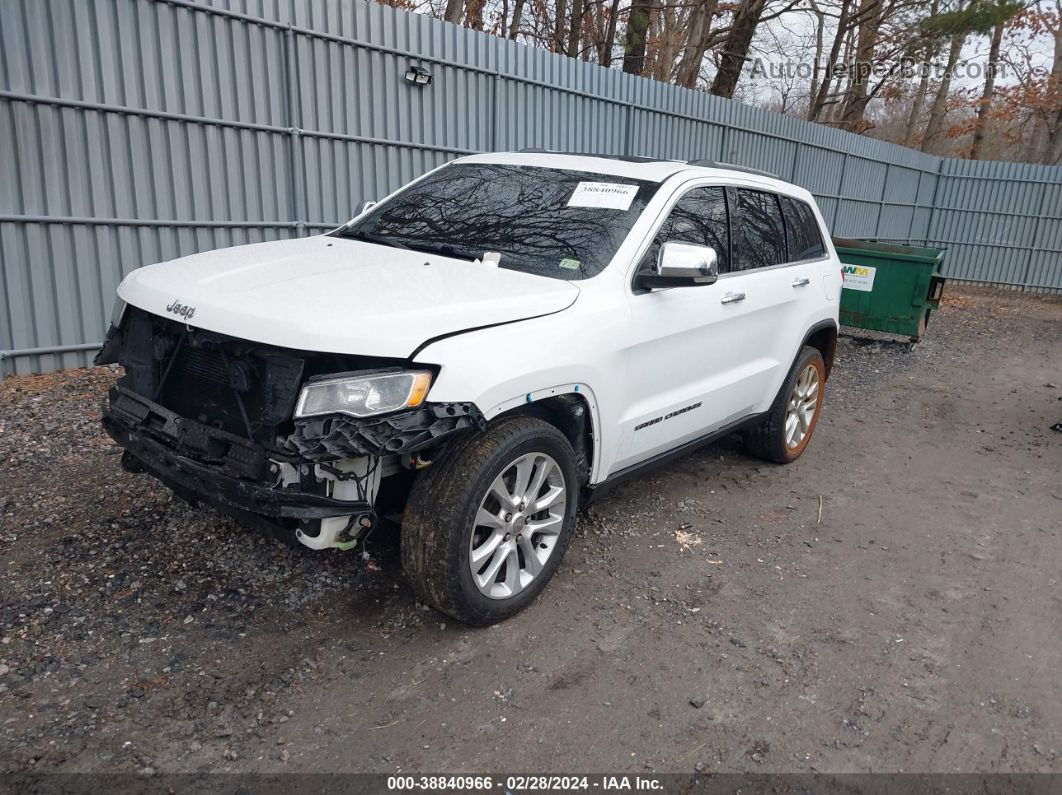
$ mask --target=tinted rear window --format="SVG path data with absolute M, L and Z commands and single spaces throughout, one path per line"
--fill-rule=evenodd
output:
M 774 266 L 787 261 L 785 227 L 777 196 L 772 193 L 737 188 L 736 226 L 733 244 L 733 269 L 737 271 Z
M 788 244 L 788 260 L 793 262 L 819 258 L 825 255 L 825 249 L 819 226 L 812 209 L 806 202 L 782 195 L 781 201 L 785 218 Z

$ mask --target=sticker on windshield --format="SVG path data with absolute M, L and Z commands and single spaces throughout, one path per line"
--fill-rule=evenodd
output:
M 614 183 L 594 182 L 579 182 L 567 204 L 568 207 L 604 208 L 624 211 L 628 210 L 638 190 L 638 186 Z
M 581 266 L 581 261 L 576 259 L 569 258 L 565 258 L 560 261 L 559 266 L 560 268 L 572 270 L 578 270 Z

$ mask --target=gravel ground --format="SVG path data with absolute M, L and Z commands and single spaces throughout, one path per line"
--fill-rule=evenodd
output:
M 5 379 L 0 393 L 0 771 L 380 771 L 587 770 L 1062 771 L 1062 606 L 1058 574 L 1062 560 L 1062 435 L 1049 429 L 1062 415 L 1062 300 L 967 288 L 951 290 L 925 341 L 914 348 L 877 339 L 843 337 L 821 424 L 805 458 L 790 468 L 767 466 L 744 455 L 733 438 L 611 492 L 582 517 L 565 564 L 543 596 L 523 614 L 491 630 L 469 630 L 417 604 L 402 579 L 395 538 L 380 531 L 358 553 L 319 553 L 288 547 L 179 501 L 149 478 L 122 472 L 119 451 L 99 430 L 99 406 L 115 374 L 105 369 Z

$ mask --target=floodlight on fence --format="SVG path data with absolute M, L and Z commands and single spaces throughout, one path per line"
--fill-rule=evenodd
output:
M 422 68 L 418 66 L 410 66 L 407 70 L 404 76 L 406 81 L 420 86 L 429 85 L 432 81 L 432 75 Z

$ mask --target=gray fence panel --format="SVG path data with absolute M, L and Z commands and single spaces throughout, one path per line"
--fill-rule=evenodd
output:
M 348 218 L 363 200 L 382 196 L 419 174 L 464 153 L 530 147 L 686 159 L 714 159 L 766 169 L 812 190 L 835 234 L 946 246 L 948 276 L 1062 293 L 1062 167 L 950 160 L 585 63 L 363 0 L 8 0 L 0 17 L 0 351 L 0 372 L 34 372 L 87 364 L 103 333 L 117 282 L 134 267 L 213 248 L 320 232 Z M 402 78 L 411 64 L 426 68 L 434 78 L 430 87 L 413 87 Z

